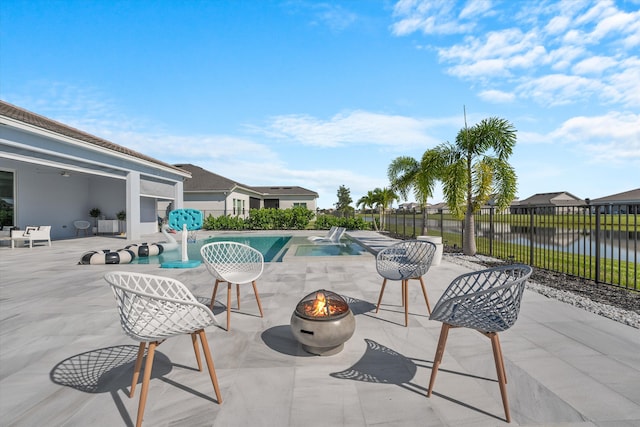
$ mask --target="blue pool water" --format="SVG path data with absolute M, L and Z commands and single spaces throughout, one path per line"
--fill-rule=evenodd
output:
M 202 260 L 200 253 L 200 248 L 207 243 L 223 241 L 231 241 L 246 244 L 256 249 L 262 253 L 265 262 L 280 262 L 291 248 L 295 248 L 294 256 L 334 256 L 357 255 L 365 253 L 366 249 L 349 239 L 344 239 L 341 245 L 311 244 L 306 237 L 300 236 L 295 237 L 289 236 L 236 236 L 226 235 L 202 239 L 188 245 L 187 253 L 189 260 Z M 174 250 L 160 255 L 146 258 L 137 257 L 131 264 L 157 264 L 181 260 L 181 250 Z
M 200 248 L 207 243 L 225 241 L 232 241 L 248 245 L 256 249 L 262 253 L 265 262 L 278 262 L 282 259 L 274 259 L 282 256 L 281 252 L 292 236 L 221 236 L 203 239 L 193 243 L 188 243 L 187 253 L 189 260 L 202 260 L 200 252 Z M 180 260 L 182 255 L 181 250 L 174 250 L 156 256 L 144 258 L 137 257 L 131 264 L 159 264 L 172 261 Z

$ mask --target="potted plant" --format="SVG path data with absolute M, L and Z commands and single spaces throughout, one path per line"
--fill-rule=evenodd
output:
M 121 211 L 116 214 L 116 218 L 118 219 L 119 223 L 119 228 L 121 231 L 123 227 L 122 226 L 122 222 L 126 221 L 126 213 L 123 209 L 123 211 Z M 121 233 L 119 234 L 123 235 L 125 234 L 122 230 Z M 125 230 L 126 228 L 126 222 L 125 224 Z
M 92 208 L 89 212 L 89 214 L 94 220 L 93 234 L 97 234 L 97 219 L 101 214 L 101 210 L 98 208 Z

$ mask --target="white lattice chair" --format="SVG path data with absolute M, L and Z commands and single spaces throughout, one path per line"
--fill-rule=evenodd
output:
M 204 328 L 217 323 L 213 313 L 209 308 L 198 302 L 191 292 L 180 282 L 171 278 L 128 272 L 116 271 L 105 274 L 104 279 L 110 284 L 116 299 L 122 328 L 127 335 L 140 343 L 129 396 L 133 397 L 147 344 L 148 348 L 138 410 L 136 426 L 140 426 L 142 422 L 152 369 L 155 350 L 158 345 L 168 338 L 184 334 L 190 334 L 199 370 L 202 371 L 201 357 L 196 343 L 199 336 L 218 403 L 222 401 L 215 370 Z
M 389 280 L 401 282 L 402 301 L 405 311 L 405 326 L 408 326 L 408 281 L 411 279 L 419 280 L 427 307 L 429 313 L 431 313 L 430 305 L 422 276 L 427 273 L 431 265 L 436 249 L 435 244 L 426 241 L 412 240 L 397 243 L 382 250 L 376 255 L 376 267 L 379 274 L 384 278 L 375 312 L 378 313 L 387 281 Z
M 91 223 L 89 221 L 83 220 L 77 220 L 73 222 L 73 224 L 76 230 L 76 236 L 80 236 L 79 235 L 80 232 L 84 232 L 85 236 L 88 236 L 89 232 L 89 228 L 91 227 Z
M 511 264 L 464 274 L 454 279 L 436 304 L 429 319 L 443 322 L 433 365 L 427 396 L 431 396 L 439 366 L 442 360 L 448 335 L 449 329 L 459 327 L 474 329 L 491 339 L 498 380 L 507 423 L 511 421 L 506 388 L 507 382 L 503 356 L 498 333 L 509 329 L 517 320 L 526 283 L 532 272 L 532 268 L 526 265 Z
M 213 275 L 215 281 L 210 308 L 213 309 L 219 283 L 227 282 L 227 331 L 230 330 L 231 300 L 232 284 L 236 284 L 237 309 L 240 310 L 240 295 L 239 284 L 252 283 L 255 296 L 261 317 L 263 317 L 263 312 L 256 284 L 256 280 L 261 276 L 264 266 L 264 259 L 262 254 L 257 250 L 247 245 L 236 242 L 212 242 L 201 247 L 201 254 L 207 270 Z

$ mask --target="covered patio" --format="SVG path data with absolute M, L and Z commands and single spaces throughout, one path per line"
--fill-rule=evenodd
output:
M 479 333 L 464 329 L 452 330 L 431 399 L 426 395 L 441 324 L 429 320 L 419 284 L 409 283 L 409 326 L 405 327 L 399 284 L 389 283 L 380 313 L 374 314 L 381 283 L 372 257 L 356 261 L 338 258 L 267 264 L 258 284 L 265 316 L 260 318 L 252 292 L 242 293 L 242 311 L 233 313 L 233 330 L 209 327 L 207 333 L 224 402 L 218 405 L 208 373 L 198 371 L 189 337 L 172 338 L 158 347 L 145 414 L 145 425 L 228 426 L 485 426 L 506 425 L 490 342 Z M 208 303 L 213 283 L 204 266 L 192 269 L 160 269 L 158 265 L 77 265 L 83 252 L 123 244 L 111 237 L 94 237 L 56 241 L 52 247 L 36 246 L 33 250 L 0 248 L 0 275 L 2 286 L 0 333 L 0 409 L 4 426 L 47 426 L 134 425 L 139 395 L 129 400 L 128 393 L 137 344 L 122 333 L 112 292 L 102 276 L 115 269 L 168 276 L 182 281 L 195 295 Z M 516 326 L 500 335 L 505 360 L 512 425 L 640 426 L 640 330 L 526 290 Z M 322 287 L 346 297 L 356 318 L 356 331 L 340 353 L 326 357 L 313 356 L 303 351 L 290 333 L 290 316 L 300 298 Z M 432 267 L 424 278 L 433 305 L 453 278 L 473 268 L 453 261 L 447 254 L 440 265 Z M 348 232 L 349 235 L 378 250 L 393 241 L 375 232 Z M 220 299 L 213 310 L 223 325 L 225 308 Z M 143 241 L 160 241 L 162 234 L 143 236 Z M 211 234 L 200 230 L 200 238 Z

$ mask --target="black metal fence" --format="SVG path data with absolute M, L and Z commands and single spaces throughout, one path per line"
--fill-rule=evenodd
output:
M 566 206 L 517 205 L 499 213 L 493 206 L 483 209 L 475 217 L 475 234 L 478 253 L 506 260 L 526 263 L 530 265 L 632 290 L 640 290 L 640 270 L 637 265 L 640 255 L 639 233 L 640 225 L 640 202 L 620 204 L 590 204 Z M 450 248 L 462 248 L 464 222 L 441 210 L 436 213 L 427 214 L 427 235 L 442 236 L 444 245 Z M 397 210 L 385 213 L 385 230 L 409 239 L 422 233 L 423 217 L 421 212 Z

